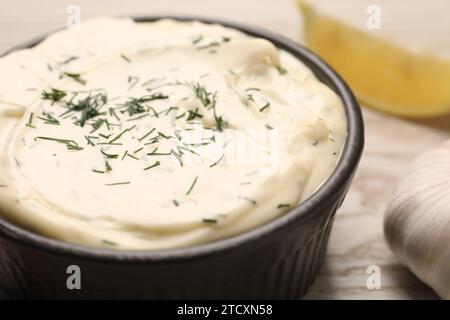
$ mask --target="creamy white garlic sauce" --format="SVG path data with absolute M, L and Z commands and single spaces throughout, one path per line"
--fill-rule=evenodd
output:
M 218 25 L 168 20 L 146 23 L 136 23 L 128 19 L 98 18 L 83 23 L 81 28 L 57 32 L 33 48 L 14 52 L 0 59 L 0 217 L 45 236 L 83 245 L 128 249 L 160 249 L 191 246 L 238 234 L 266 223 L 281 215 L 313 194 L 329 176 L 337 163 L 346 137 L 346 121 L 344 109 L 338 96 L 315 78 L 312 72 L 296 58 L 265 40 L 248 36 L 239 31 Z

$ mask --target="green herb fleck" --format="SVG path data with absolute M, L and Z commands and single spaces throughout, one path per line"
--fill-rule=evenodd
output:
M 81 77 L 81 74 L 77 73 L 63 72 L 60 74 L 60 78 L 62 78 L 66 77 L 70 78 L 79 83 L 82 85 L 86 85 L 86 80 Z
M 114 242 L 109 240 L 104 239 L 103 238 L 102 243 L 113 246 L 117 246 L 118 244 Z
M 116 159 L 118 158 L 118 154 L 109 154 L 105 152 L 105 151 L 101 149 L 100 152 L 101 150 L 101 152 L 106 158 L 111 159 Z
M 139 158 L 129 153 L 128 152 L 127 156 L 135 160 L 139 160 Z
M 130 63 L 132 62 L 131 59 L 128 58 L 125 54 L 121 54 L 121 58 L 127 62 Z
M 111 186 L 122 185 L 126 185 L 131 183 L 130 181 L 126 181 L 124 182 L 120 182 L 105 184 L 105 186 Z
M 99 93 L 93 96 L 90 95 L 82 99 L 75 103 L 71 102 L 67 102 L 68 110 L 61 115 L 62 116 L 69 113 L 74 112 L 81 112 L 80 118 L 76 120 L 78 124 L 83 128 L 85 124 L 89 119 L 106 114 L 98 110 L 107 103 L 108 99 L 106 94 Z
M 209 166 L 210 168 L 216 166 L 219 162 L 220 164 L 220 162 L 224 157 L 225 154 L 223 154 L 219 159 Z
M 128 78 L 128 82 L 130 85 L 127 90 L 129 91 L 130 90 L 139 82 L 140 78 L 136 76 L 129 76 Z
M 182 152 L 178 153 L 174 150 L 172 149 L 170 153 L 173 154 L 178 161 L 181 167 L 183 167 L 183 162 L 181 156 L 182 156 Z
M 27 126 L 32 128 L 36 128 L 36 127 L 32 125 L 34 113 L 32 112 L 31 111 L 29 118 L 29 119 L 26 125 Z
M 62 66 L 60 65 L 64 65 L 68 64 L 73 61 L 77 60 L 79 58 L 76 56 L 71 56 L 69 57 L 58 64 L 58 65 Z
M 197 118 L 203 118 L 203 115 L 199 113 L 198 114 L 198 109 L 197 107 L 194 111 L 190 110 L 188 110 L 188 116 L 186 120 L 187 121 L 192 121 L 196 119 Z
M 145 168 L 144 169 L 144 170 L 148 170 L 158 166 L 160 165 L 160 161 L 156 161 L 155 163 Z
M 248 197 L 240 196 L 238 198 L 249 202 L 255 206 L 256 206 L 256 202 L 255 200 Z
M 169 97 L 161 93 L 154 93 L 156 94 L 148 95 L 138 98 L 131 98 L 122 105 L 126 108 L 120 112 L 124 113 L 126 112 L 128 113 L 130 117 L 136 114 L 147 112 L 150 110 L 153 111 L 154 116 L 158 118 L 158 113 L 152 108 L 144 104 L 150 101 L 162 99 L 166 99 Z
M 157 152 L 158 148 L 157 147 L 151 152 L 146 154 L 150 156 L 155 156 L 168 155 L 172 154 L 171 152 L 165 153 Z
M 266 109 L 270 107 L 270 102 L 267 102 L 263 107 L 259 109 L 259 112 L 262 112 Z
M 204 223 L 215 224 L 219 221 L 217 219 L 209 218 L 203 218 L 202 221 Z
M 140 142 L 150 135 L 151 133 L 155 131 L 155 128 L 152 129 L 145 134 L 145 135 L 140 138 L 138 138 L 139 142 Z
M 64 98 L 67 94 L 67 93 L 61 90 L 52 88 L 48 91 L 46 91 L 44 90 L 41 94 L 41 98 L 44 100 L 48 100 L 52 101 L 52 104 L 59 101 Z
M 112 171 L 112 168 L 108 161 L 105 161 L 105 172 L 109 172 Z
M 193 40 L 192 39 L 192 44 L 194 44 L 194 45 L 198 43 L 203 39 L 203 35 L 200 35 L 197 37 Z
M 88 145 L 95 146 L 95 144 L 94 144 L 89 136 L 84 136 L 88 144 Z
M 287 74 L 287 70 L 283 67 L 279 65 L 277 67 L 276 65 L 277 71 L 278 71 L 280 75 L 284 75 Z
M 197 182 L 198 178 L 198 176 L 196 176 L 194 180 L 186 193 L 186 195 L 189 195 L 193 189 Z
M 112 142 L 116 141 L 122 137 L 122 135 L 131 130 L 135 128 L 136 127 L 135 125 L 131 127 L 124 130 L 116 136 L 116 137 L 109 141 L 109 143 L 114 143 Z
M 48 137 L 39 136 L 34 139 L 53 141 L 63 144 L 67 147 L 68 150 L 74 150 L 78 151 L 79 150 L 83 150 L 83 148 L 78 145 L 78 143 L 73 140 L 67 139 L 63 139 Z
M 43 112 L 43 116 L 45 117 L 38 116 L 37 118 L 44 121 L 45 124 L 58 125 L 60 124 L 59 120 L 58 120 L 53 116 L 49 113 L 45 112 Z

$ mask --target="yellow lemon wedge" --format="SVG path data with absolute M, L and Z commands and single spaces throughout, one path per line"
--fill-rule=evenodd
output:
M 360 0 L 359 7 L 351 7 L 350 2 L 355 4 L 355 0 L 334 1 L 335 9 L 347 5 L 346 10 L 356 10 L 360 9 L 359 16 L 352 25 L 349 18 L 342 19 L 335 14 L 340 10 L 332 10 L 328 15 L 317 6 L 315 1 L 297 0 L 303 14 L 305 42 L 308 46 L 336 69 L 350 85 L 358 97 L 363 103 L 391 114 L 412 118 L 429 117 L 450 113 L 450 60 L 432 51 L 409 47 L 402 42 L 389 35 L 389 28 L 387 31 L 388 37 L 379 36 L 381 32 L 369 30 L 364 19 L 367 13 Z M 402 30 L 403 34 L 408 33 L 408 37 L 414 39 L 414 28 L 407 30 L 410 25 L 420 29 L 420 25 L 425 26 L 439 28 L 438 21 L 421 20 L 416 25 L 409 15 L 403 26 L 397 19 L 397 30 Z M 383 30 L 384 12 L 393 21 L 392 7 L 383 8 L 383 1 L 377 1 L 381 2 L 380 11 L 380 30 Z M 418 1 L 412 1 L 409 8 L 409 2 L 403 1 L 406 16 L 413 10 L 419 10 L 418 16 L 424 15 L 420 11 L 424 1 L 415 9 L 414 4 Z M 416 38 L 421 37 L 430 43 L 426 37 L 439 37 L 438 33 L 426 34 L 426 29 L 421 33 L 417 31 Z M 450 39 L 447 32 L 445 38 L 450 48 Z M 444 24 L 439 30 L 443 31 L 448 26 Z M 431 10 L 439 11 L 445 9 L 437 7 Z M 450 9 L 449 2 L 445 6 Z M 443 17 L 447 19 L 445 13 Z M 359 23 L 360 27 L 355 27 Z

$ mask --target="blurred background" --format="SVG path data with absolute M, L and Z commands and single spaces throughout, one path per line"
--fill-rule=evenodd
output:
M 407 299 L 412 298 L 435 299 L 435 294 L 396 260 L 385 243 L 382 224 L 385 207 L 395 185 L 404 172 L 404 168 L 414 156 L 441 143 L 449 137 L 450 121 L 441 102 L 449 92 L 433 91 L 438 83 L 421 93 L 425 107 L 417 106 L 407 107 L 415 103 L 408 102 L 409 92 L 400 94 L 404 87 L 404 81 L 414 82 L 423 76 L 432 78 L 437 75 L 432 73 L 420 74 L 425 68 L 414 69 L 419 65 L 431 66 L 437 70 L 445 70 L 447 63 L 422 53 L 430 51 L 434 45 L 440 51 L 442 38 L 447 38 L 450 31 L 444 19 L 438 19 L 446 9 L 441 7 L 431 10 L 428 18 L 422 9 L 411 4 L 424 1 L 392 0 L 405 11 L 403 17 L 419 16 L 422 27 L 411 20 L 386 15 L 386 28 L 377 28 L 376 9 L 367 11 L 368 3 L 355 0 L 327 1 L 335 5 L 313 8 L 303 0 L 303 12 L 295 0 L 132 0 L 125 1 L 109 0 L 72 0 L 9 1 L 1 0 L 0 5 L 0 53 L 15 45 L 49 31 L 66 26 L 67 8 L 72 4 L 80 7 L 82 20 L 95 16 L 120 15 L 189 14 L 223 18 L 272 30 L 296 41 L 310 46 L 340 71 L 356 90 L 363 106 L 366 128 L 366 147 L 356 178 L 347 198 L 336 217 L 326 259 L 319 276 L 305 298 Z M 368 64 L 374 51 L 382 62 L 391 63 L 390 68 L 407 70 L 405 78 L 398 78 L 394 84 L 386 84 L 391 90 L 381 90 L 385 74 L 375 74 L 377 70 L 369 71 L 351 67 L 358 63 Z M 413 43 L 414 54 L 399 48 L 407 47 L 412 32 L 422 38 L 425 48 L 417 48 L 417 43 Z M 367 282 L 374 267 L 380 269 L 381 285 L 379 289 L 368 286 Z M 349 57 L 344 51 L 350 48 L 365 48 L 364 45 L 375 49 L 364 56 Z M 383 18 L 383 9 L 390 1 L 374 1 L 370 2 L 379 6 Z M 422 33 L 413 30 L 412 25 L 421 30 L 428 25 L 434 28 Z M 446 2 L 439 0 L 427 1 L 432 6 L 434 1 L 441 6 Z M 322 12 L 330 16 L 332 20 L 322 20 Z M 423 118 L 428 113 L 433 113 L 434 118 Z M 423 88 L 422 83 L 417 82 L 418 88 Z M 392 85 L 399 85 L 398 89 L 392 89 Z M 446 1 L 448 10 L 450 2 Z

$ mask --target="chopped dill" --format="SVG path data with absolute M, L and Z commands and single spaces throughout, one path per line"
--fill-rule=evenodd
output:
M 220 164 L 220 162 L 224 157 L 225 154 L 223 154 L 219 159 L 209 166 L 210 168 L 216 166 L 219 162 Z
M 143 170 L 147 170 L 151 169 L 160 165 L 160 161 L 156 161 L 156 162 L 149 166 L 143 169 Z
M 112 171 L 112 168 L 109 162 L 107 161 L 105 161 L 105 172 L 109 172 Z
M 152 133 L 155 131 L 155 128 L 152 129 L 145 134 L 145 135 L 140 138 L 138 138 L 139 142 L 140 142 L 150 135 Z
M 98 110 L 105 105 L 108 101 L 107 94 L 99 93 L 93 96 L 91 95 L 79 100 L 76 103 L 72 102 L 67 102 L 68 110 L 61 115 L 62 116 L 69 113 L 74 112 L 81 112 L 80 118 L 77 119 L 76 123 L 82 127 L 86 124 L 86 121 L 97 116 L 106 114 Z
M 276 65 L 277 71 L 278 71 L 280 75 L 284 75 L 287 74 L 287 70 L 283 67 L 279 65 L 277 67 Z
M 199 36 L 192 40 L 192 44 L 194 44 L 194 45 L 199 43 L 203 38 L 203 35 L 199 35 Z
M 104 239 L 103 238 L 102 243 L 113 246 L 117 246 L 118 244 L 114 242 L 109 240 Z
M 203 118 L 203 115 L 199 113 L 198 114 L 198 109 L 197 107 L 194 111 L 190 110 L 188 110 L 188 116 L 186 120 L 187 121 L 192 121 L 196 119 L 197 118 Z
M 52 141 L 63 144 L 67 147 L 68 150 L 73 150 L 77 151 L 79 150 L 83 150 L 83 148 L 78 145 L 78 143 L 73 140 L 69 139 L 63 139 L 48 137 L 39 136 L 34 139 L 36 139 Z
M 270 102 L 267 102 L 264 106 L 259 109 L 259 112 L 263 112 L 265 110 L 270 107 Z
M 139 84 L 140 78 L 136 76 L 129 76 L 128 78 L 128 82 L 130 85 L 127 90 L 128 91 L 132 89 L 138 82 Z
M 106 186 L 111 186 L 122 185 L 126 185 L 132 183 L 129 181 L 124 181 L 126 182 L 122 182 L 110 183 L 104 185 Z
M 252 205 L 256 206 L 256 202 L 255 200 L 248 197 L 240 196 L 237 198 L 250 202 Z
M 44 100 L 48 100 L 52 101 L 52 104 L 59 101 L 64 98 L 67 94 L 66 92 L 58 89 L 52 88 L 51 87 L 49 91 L 42 91 L 41 96 L 42 99 Z
M 37 118 L 44 121 L 45 124 L 60 125 L 60 124 L 59 120 L 58 120 L 50 114 L 46 112 L 43 112 L 43 116 L 46 116 L 44 117 L 38 116 Z
M 121 54 L 121 58 L 127 62 L 130 63 L 132 62 L 130 58 L 128 58 L 125 54 Z
M 204 223 L 213 224 L 215 224 L 219 221 L 217 219 L 209 218 L 203 218 L 202 221 Z
M 131 127 L 124 130 L 120 133 L 114 138 L 109 141 L 110 145 L 111 144 L 121 138 L 125 133 L 130 131 L 136 127 L 135 125 Z
M 173 154 L 178 161 L 181 167 L 183 167 L 183 162 L 181 156 L 182 156 L 182 152 L 177 153 L 176 151 L 172 149 L 170 153 Z
M 101 150 L 101 152 L 106 158 L 111 159 L 116 159 L 118 158 L 118 154 L 109 154 L 105 152 L 105 151 L 101 149 L 100 152 Z
M 133 159 L 138 160 L 139 160 L 139 158 L 129 153 L 127 153 L 127 156 Z
M 198 176 L 196 176 L 194 180 L 186 193 L 186 195 L 189 195 L 193 189 L 197 182 L 198 178 Z
M 75 56 L 71 56 L 61 62 L 57 64 L 60 65 L 58 66 L 69 64 L 69 63 L 79 59 L 79 57 Z
M 82 85 L 86 85 L 87 81 L 80 76 L 82 75 L 78 73 L 62 72 L 60 75 L 60 79 L 66 77 L 70 78 L 79 83 Z
M 34 113 L 32 112 L 31 111 L 29 118 L 28 122 L 27 122 L 26 126 L 33 128 L 36 128 L 33 124 L 32 125 Z
M 89 136 L 84 136 L 88 144 L 88 145 L 95 146 L 95 144 L 94 144 Z

